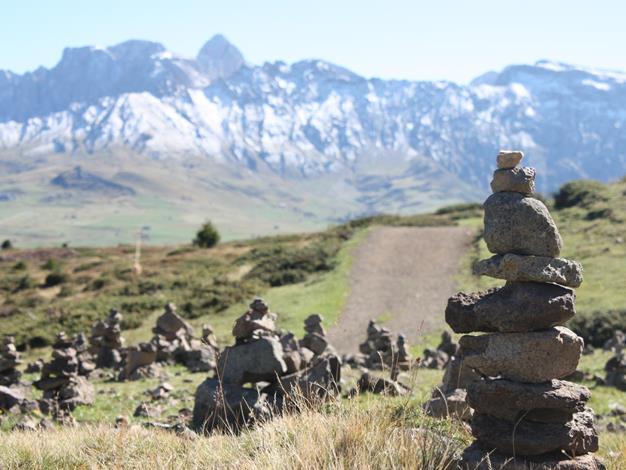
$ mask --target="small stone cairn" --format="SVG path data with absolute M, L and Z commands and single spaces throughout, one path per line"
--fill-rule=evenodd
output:
M 238 430 L 245 426 L 283 412 L 291 406 L 290 398 L 296 395 L 305 399 L 323 399 L 338 392 L 341 362 L 336 355 L 317 347 L 319 338 L 315 338 L 315 347 L 319 354 L 301 345 L 292 333 L 281 334 L 276 327 L 276 316 L 262 299 L 257 298 L 250 304 L 249 308 L 235 323 L 232 332 L 236 343 L 220 352 L 215 376 L 205 380 L 197 389 L 193 414 L 193 426 L 196 431 L 209 432 L 215 429 Z M 307 335 L 322 333 L 321 317 L 313 319 L 309 316 Z M 253 387 L 246 386 L 253 383 Z
M 21 363 L 20 356 L 16 348 L 13 336 L 5 336 L 0 347 L 0 386 L 8 386 L 17 385 L 21 376 L 21 372 L 16 367 Z
M 379 370 L 386 368 L 404 370 L 408 370 L 414 362 L 408 352 L 405 338 L 401 333 L 394 341 L 394 334 L 388 329 L 377 324 L 375 320 L 370 320 L 367 327 L 367 337 L 365 341 L 359 345 L 360 354 L 354 357 L 348 358 L 353 365 L 373 370 Z
M 97 368 L 115 368 L 119 367 L 122 361 L 122 350 L 124 346 L 124 340 L 121 334 L 121 327 L 122 315 L 117 309 L 112 309 L 109 314 L 106 320 L 93 323 L 90 341 L 91 345 L 89 351 L 95 360 Z
M 69 337 L 63 331 L 57 335 L 56 341 L 53 346 L 52 358 L 50 362 L 44 364 L 40 379 L 32 384 L 38 389 L 43 391 L 43 399 L 39 404 L 43 412 L 49 412 L 55 409 L 70 411 L 74 410 L 78 405 L 92 405 L 94 400 L 94 389 L 85 377 L 79 375 L 79 362 L 73 339 Z
M 440 370 L 445 369 L 448 364 L 458 351 L 458 344 L 453 341 L 450 333 L 446 331 L 442 333 L 440 344 L 435 348 L 428 348 L 423 351 L 423 356 L 420 362 L 420 367 L 432 369 L 438 369 Z
M 605 385 L 615 387 L 620 390 L 626 392 L 626 353 L 622 347 L 618 347 L 613 349 L 615 353 L 613 357 L 607 361 L 605 366 L 606 378 L 604 382 Z
M 574 315 L 575 293 L 570 287 L 578 287 L 582 281 L 582 269 L 580 263 L 558 258 L 563 243 L 558 230 L 544 203 L 530 196 L 534 193 L 535 169 L 517 166 L 523 157 L 522 152 L 506 151 L 499 154 L 491 187 L 494 193 L 484 203 L 484 238 L 494 257 L 476 263 L 475 273 L 506 280 L 504 287 L 473 294 L 459 293 L 449 299 L 445 319 L 456 333 L 484 332 L 489 334 L 477 336 L 463 336 L 460 341 L 460 355 L 464 365 L 477 370 L 484 378 L 467 384 L 467 401 L 475 411 L 470 425 L 476 441 L 463 452 L 461 467 L 468 469 L 502 468 L 507 469 L 600 469 L 603 465 L 590 453 L 599 450 L 593 412 L 585 406 L 591 394 L 586 387 L 559 379 L 575 371 L 583 349 L 583 340 L 562 325 Z

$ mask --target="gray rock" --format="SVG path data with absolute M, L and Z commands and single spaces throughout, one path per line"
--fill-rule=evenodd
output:
M 8 410 L 12 408 L 17 405 L 20 405 L 25 399 L 23 393 L 16 389 L 9 388 L 4 386 L 0 386 L 0 410 Z
M 500 376 L 510 380 L 523 382 L 538 383 L 567 376 L 575 371 L 583 348 L 583 340 L 570 330 L 564 327 L 555 327 L 544 331 L 525 333 L 497 333 L 478 336 L 464 336 L 460 339 L 461 355 L 466 365 L 476 369 L 484 375 L 492 377 Z
M 339 392 L 339 386 L 341 378 L 341 362 L 338 357 L 329 355 L 317 358 L 312 366 L 302 371 L 282 377 L 277 381 L 264 388 L 261 392 L 268 396 L 268 400 L 276 411 L 282 411 L 286 408 L 297 407 L 301 406 L 303 401 L 311 403 L 334 396 Z
M 127 380 L 138 369 L 153 364 L 157 358 L 157 349 L 155 345 L 150 343 L 141 343 L 137 346 L 131 347 L 127 350 L 122 370 L 120 374 L 120 380 Z
M 517 192 L 528 195 L 535 193 L 535 176 L 536 172 L 534 168 L 524 167 L 522 168 L 499 169 L 494 172 L 492 181 L 491 182 L 491 188 L 494 193 L 501 192 Z
M 519 151 L 507 150 L 501 150 L 497 156 L 497 168 L 502 169 L 514 168 L 520 163 L 524 156 L 523 152 Z
M 465 333 L 481 331 L 488 332 L 524 332 L 540 330 L 564 324 L 575 315 L 575 295 L 573 290 L 553 284 L 529 282 L 508 282 L 504 287 L 480 293 L 468 294 L 460 293 L 453 296 L 449 299 L 445 313 L 445 320 L 456 333 Z
M 528 421 L 546 423 L 565 423 L 571 420 L 574 413 L 584 411 L 586 402 L 590 399 L 590 392 L 586 387 L 569 382 L 558 380 L 535 384 L 515 382 L 503 379 L 487 379 L 470 383 L 467 388 L 467 399 L 470 406 L 480 413 L 515 422 L 523 420 Z
M 446 367 L 443 378 L 441 388 L 444 393 L 447 393 L 459 388 L 464 389 L 471 383 L 480 379 L 480 375 L 476 373 L 473 369 L 467 366 L 464 362 L 462 357 L 458 356 L 453 356 Z
M 244 388 L 234 384 L 225 384 L 216 379 L 206 379 L 196 390 L 192 421 L 193 430 L 200 433 L 207 433 L 215 429 L 222 429 L 232 432 L 237 431 L 259 419 L 269 416 L 269 410 L 264 398 L 255 388 Z
M 492 253 L 501 254 L 512 253 L 524 255 L 534 255 L 552 257 L 558 257 L 562 246 L 562 239 L 554 222 L 545 205 L 539 200 L 514 192 L 493 193 L 484 203 L 484 238 L 488 248 Z
M 59 391 L 58 401 L 60 409 L 73 410 L 80 405 L 93 405 L 95 398 L 95 393 L 93 385 L 84 377 L 80 376 L 72 377 L 71 381 Z
M 583 269 L 580 263 L 566 259 L 541 256 L 525 256 L 510 253 L 502 255 L 496 255 L 488 259 L 477 262 L 473 269 L 475 275 L 484 275 L 510 281 L 531 281 L 553 283 L 571 287 L 579 287 L 583 280 Z
M 249 382 L 256 382 L 260 381 L 275 382 L 279 376 L 287 373 L 287 367 L 283 359 L 283 352 L 280 341 L 272 337 L 262 337 L 248 342 L 226 347 L 219 357 L 218 364 L 218 376 L 225 382 L 240 385 Z
M 441 418 L 452 417 L 464 421 L 469 421 L 472 417 L 473 411 L 466 401 L 466 391 L 462 389 L 455 389 L 446 393 L 439 390 L 434 391 L 431 399 L 424 404 L 423 408 L 428 415 L 437 418 Z
M 459 465 L 459 470 L 574 470 L 606 470 L 606 468 L 600 460 L 591 454 L 574 457 L 570 457 L 560 452 L 556 452 L 533 457 L 525 457 L 504 455 L 491 449 L 488 450 L 482 447 L 479 443 L 475 442 L 463 452 L 461 461 Z
M 509 455 L 521 455 L 525 456 L 538 455 L 561 450 L 570 455 L 578 455 L 598 451 L 598 436 L 594 426 L 593 414 L 590 410 L 574 414 L 573 420 L 565 424 L 518 422 L 504 420 L 480 413 L 475 413 L 471 423 L 472 432 L 475 438 L 485 447 Z
M 316 355 L 321 355 L 325 351 L 328 346 L 328 342 L 325 337 L 317 333 L 309 333 L 300 341 L 300 345 L 312 351 Z
M 356 389 L 361 393 L 369 392 L 376 394 L 381 394 L 389 396 L 403 396 L 408 394 L 410 390 L 402 384 L 396 381 L 383 378 L 366 372 L 362 374 L 357 383 Z

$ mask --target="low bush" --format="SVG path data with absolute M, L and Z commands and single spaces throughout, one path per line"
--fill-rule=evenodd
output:
M 609 311 L 586 313 L 580 314 L 573 318 L 569 323 L 569 327 L 577 334 L 583 338 L 586 344 L 590 344 L 595 347 L 602 347 L 605 342 L 612 337 L 615 330 L 619 330 L 626 331 L 626 310 L 607 310 Z
M 44 283 L 44 287 L 48 288 L 63 284 L 68 281 L 69 278 L 67 274 L 59 272 L 52 272 L 46 276 Z
M 606 194 L 607 188 L 604 184 L 594 180 L 576 180 L 563 185 L 555 195 L 554 200 L 554 205 L 555 209 L 563 209 L 576 206 L 587 208 L 596 202 L 608 199 Z

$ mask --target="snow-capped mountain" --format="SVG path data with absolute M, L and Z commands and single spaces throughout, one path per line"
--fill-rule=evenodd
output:
M 485 189 L 498 148 L 520 148 L 528 154 L 528 163 L 539 168 L 539 189 L 552 190 L 569 179 L 587 177 L 608 180 L 626 173 L 626 74 L 600 71 L 543 61 L 530 65 L 516 65 L 481 76 L 468 85 L 442 82 L 367 79 L 341 67 L 317 59 L 288 64 L 280 62 L 255 65 L 246 63 L 237 48 L 218 35 L 204 45 L 195 59 L 180 57 L 157 43 L 133 40 L 109 48 L 86 47 L 65 50 L 60 62 L 50 70 L 44 68 L 22 75 L 0 70 L 0 148 L 27 159 L 28 155 L 94 153 L 124 148 L 153 159 L 183 159 L 187 156 L 202 157 L 252 169 L 265 168 L 289 179 L 355 170 L 361 161 L 396 162 L 390 155 L 424 161 Z

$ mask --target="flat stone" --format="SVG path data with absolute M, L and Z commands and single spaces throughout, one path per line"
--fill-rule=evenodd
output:
M 536 172 L 534 168 L 524 167 L 522 168 L 499 169 L 494 172 L 492 181 L 491 182 L 491 188 L 494 193 L 501 192 L 516 192 L 528 195 L 535 193 L 535 176 Z
M 497 167 L 500 169 L 504 169 L 513 168 L 520 163 L 524 156 L 523 152 L 519 151 L 507 150 L 500 150 L 497 156 Z
M 450 417 L 465 421 L 469 421 L 473 415 L 473 411 L 466 401 L 466 390 L 458 388 L 444 394 L 438 390 L 434 391 L 430 400 L 424 404 L 423 408 L 427 415 L 437 418 L 443 418 Z
M 522 420 L 527 421 L 546 423 L 565 423 L 571 420 L 574 413 L 584 411 L 586 402 L 590 399 L 590 392 L 586 387 L 566 381 L 556 380 L 535 384 L 515 382 L 503 379 L 487 379 L 469 383 L 467 387 L 467 399 L 470 406 L 480 413 L 515 422 Z
M 484 238 L 488 248 L 493 253 L 500 254 L 513 253 L 523 255 L 534 255 L 558 258 L 562 245 L 562 240 L 558 230 L 546 206 L 537 199 L 513 192 L 502 192 L 493 194 L 484 202 Z
M 480 293 L 469 294 L 459 293 L 449 298 L 445 314 L 446 321 L 456 333 L 467 333 L 480 331 L 487 332 L 526 332 L 546 329 L 555 326 L 564 324 L 575 315 L 575 296 L 574 291 L 568 288 L 553 284 L 530 282 L 508 282 L 505 286 L 499 289 L 493 289 Z
M 538 455 L 561 450 L 570 455 L 578 455 L 598 451 L 598 436 L 594 426 L 594 420 L 592 411 L 585 411 L 575 414 L 573 420 L 565 424 L 521 422 L 510 421 L 504 420 L 480 413 L 475 413 L 471 422 L 472 434 L 485 448 L 494 449 L 503 454 L 529 456 Z
M 565 377 L 575 371 L 583 349 L 583 340 L 570 330 L 564 327 L 555 327 L 547 330 L 527 333 L 496 333 L 477 336 L 464 336 L 460 339 L 461 355 L 466 365 L 476 369 L 485 376 L 500 377 L 514 381 L 536 383 L 545 382 L 552 379 Z
M 566 259 L 541 256 L 525 256 L 508 253 L 503 255 L 496 255 L 488 259 L 478 261 L 473 268 L 474 274 L 512 281 L 529 281 L 554 283 L 570 287 L 579 287 L 583 280 L 583 269 L 580 263 Z
M 0 386 L 0 410 L 8 410 L 21 403 L 25 400 L 25 398 L 22 392 L 16 389 L 9 388 L 4 386 Z
M 287 372 L 287 366 L 283 359 L 283 352 L 280 341 L 272 337 L 262 337 L 248 342 L 226 347 L 219 357 L 218 364 L 218 375 L 224 382 L 242 385 L 248 382 L 257 382 L 261 381 L 274 382 L 282 375 Z
M 459 469 L 464 470 L 573 470 L 606 470 L 605 466 L 598 458 L 591 454 L 582 455 L 572 458 L 560 452 L 557 452 L 530 457 L 522 457 L 518 456 L 514 458 L 509 455 L 505 455 L 493 450 L 487 450 L 475 441 L 472 445 L 465 449 L 462 455 L 462 459 L 459 465 Z

